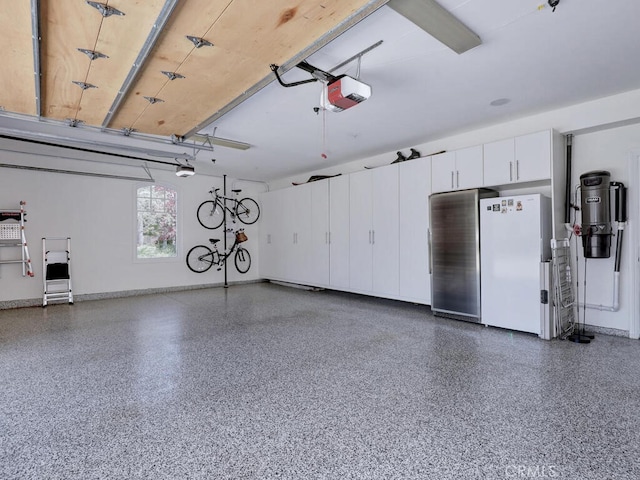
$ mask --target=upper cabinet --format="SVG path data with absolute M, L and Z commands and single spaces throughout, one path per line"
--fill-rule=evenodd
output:
M 543 131 L 490 143 L 484 145 L 484 185 L 488 187 L 513 183 L 546 180 L 551 179 L 552 147 L 552 130 Z
M 447 191 L 472 188 L 482 186 L 483 170 L 483 151 L 481 145 L 435 155 L 431 157 L 431 183 L 433 193 Z

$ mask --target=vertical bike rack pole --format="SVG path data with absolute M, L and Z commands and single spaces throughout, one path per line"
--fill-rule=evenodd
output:
M 226 173 L 223 177 L 224 212 L 223 221 L 223 240 L 224 252 L 228 251 L 227 250 L 227 218 L 228 214 L 227 209 L 227 202 Z M 227 266 L 227 262 L 225 260 L 224 265 L 224 288 L 228 288 Z

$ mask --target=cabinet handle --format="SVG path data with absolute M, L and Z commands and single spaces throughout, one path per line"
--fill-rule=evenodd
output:
M 513 162 L 511 161 L 509 162 L 510 178 L 510 182 L 513 181 Z
M 271 234 L 267 234 L 267 244 L 271 244 Z
M 519 180 L 519 160 L 516 160 L 516 180 Z
M 459 171 L 456 170 L 456 188 L 459 188 Z
M 368 232 L 369 236 L 368 243 L 371 244 L 372 231 L 370 229 Z
M 331 244 L 331 232 L 328 232 L 328 243 Z
M 454 171 L 451 171 L 451 187 L 453 190 L 454 186 Z
M 372 230 L 372 245 L 375 244 L 375 230 Z

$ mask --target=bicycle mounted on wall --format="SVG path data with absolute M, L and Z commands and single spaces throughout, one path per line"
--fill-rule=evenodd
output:
M 205 201 L 198 206 L 197 215 L 198 221 L 204 228 L 211 229 L 219 228 L 224 222 L 228 213 L 231 217 L 232 221 L 236 219 L 245 224 L 250 225 L 256 222 L 260 215 L 260 209 L 256 201 L 248 197 L 238 200 L 237 197 L 241 190 L 237 188 L 231 191 L 236 195 L 233 197 L 228 197 L 218 194 L 220 188 L 215 188 L 208 192 L 214 199 Z M 231 202 L 232 206 L 228 207 L 226 202 Z
M 214 198 L 205 201 L 200 204 L 196 212 L 198 221 L 206 229 L 216 229 L 224 224 L 223 251 L 218 250 L 218 243 L 222 240 L 215 238 L 209 238 L 211 246 L 203 245 L 197 245 L 190 249 L 186 257 L 186 262 L 189 269 L 196 273 L 202 273 L 207 271 L 215 264 L 219 272 L 224 266 L 224 283 L 226 288 L 227 284 L 226 260 L 234 254 L 234 263 L 238 272 L 242 274 L 247 273 L 251 265 L 251 257 L 249 251 L 240 244 L 249 240 L 243 229 L 236 228 L 236 219 L 245 224 L 250 225 L 256 222 L 260 215 L 260 208 L 256 201 L 248 197 L 237 199 L 241 189 L 232 190 L 234 197 L 226 197 L 226 174 L 223 178 L 224 189 L 223 194 L 219 194 L 220 188 L 213 188 L 208 193 Z M 234 233 L 234 243 L 227 249 L 227 233 Z M 227 221 L 230 217 L 233 226 L 227 229 Z
M 228 259 L 235 250 L 234 263 L 236 268 L 240 274 L 247 273 L 251 265 L 251 257 L 247 249 L 240 246 L 240 243 L 244 242 L 248 239 L 242 228 L 235 232 L 235 238 L 234 242 L 229 250 L 224 252 L 220 252 L 217 245 L 220 239 L 209 238 L 212 248 L 202 245 L 195 246 L 188 252 L 186 260 L 188 268 L 195 273 L 202 273 L 208 271 L 213 265 L 217 265 L 217 270 L 220 271 Z

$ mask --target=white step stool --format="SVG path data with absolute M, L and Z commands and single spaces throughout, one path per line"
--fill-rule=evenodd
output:
M 43 299 L 43 307 L 47 306 L 48 302 L 55 301 L 66 301 L 70 304 L 73 304 L 73 300 L 70 264 L 71 262 L 70 238 L 66 237 L 50 237 L 46 238 L 42 238 L 43 258 L 43 286 L 44 290 Z

